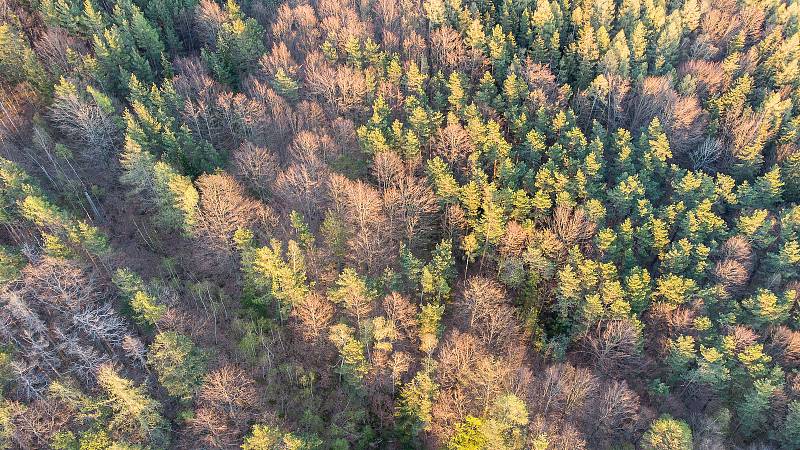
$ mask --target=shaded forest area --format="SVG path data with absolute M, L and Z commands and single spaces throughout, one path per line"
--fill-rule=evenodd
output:
M 144 0 L 0 0 L 0 444 L 18 449 L 488 449 L 800 449 L 800 4 L 795 0 Z

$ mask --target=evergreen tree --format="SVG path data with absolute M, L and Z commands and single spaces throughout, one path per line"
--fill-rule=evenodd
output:
M 649 430 L 643 435 L 641 444 L 642 448 L 650 450 L 689 450 L 693 448 L 692 433 L 689 427 L 685 422 L 673 419 L 670 415 L 663 415 L 652 423 Z
M 185 401 L 191 399 L 196 388 L 200 385 L 205 369 L 205 358 L 188 337 L 184 335 L 172 332 L 164 332 L 156 335 L 152 344 L 149 349 L 148 362 L 156 372 L 160 383 L 167 391 L 171 395 Z
M 161 405 L 156 401 L 148 396 L 141 387 L 134 386 L 132 382 L 122 377 L 110 366 L 106 365 L 102 367 L 98 373 L 97 381 L 107 397 L 106 403 L 111 411 L 111 417 L 107 428 L 114 434 L 133 443 L 163 447 L 168 444 L 168 425 L 161 413 Z

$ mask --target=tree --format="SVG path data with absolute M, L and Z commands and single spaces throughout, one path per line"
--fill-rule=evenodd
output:
M 169 444 L 167 423 L 161 414 L 161 405 L 155 400 L 146 395 L 142 387 L 134 386 L 132 382 L 122 377 L 109 365 L 105 365 L 98 371 L 97 380 L 107 398 L 106 402 L 112 412 L 109 428 L 113 435 L 134 443 L 149 444 L 160 447 Z
M 244 370 L 236 366 L 226 365 L 206 375 L 199 390 L 197 398 L 197 407 L 189 425 L 191 430 L 204 444 L 217 448 L 223 448 L 238 444 L 246 433 L 249 423 L 256 415 L 261 398 L 255 382 Z
M 428 303 L 421 306 L 418 317 L 420 344 L 420 350 L 430 355 L 435 350 L 438 345 L 440 336 L 442 331 L 442 327 L 441 323 L 444 312 L 444 305 L 435 303 Z
M 264 31 L 255 19 L 245 17 L 241 11 L 240 6 L 233 0 L 229 0 L 224 7 L 223 17 L 219 24 L 215 24 L 214 29 L 215 35 L 212 48 L 204 48 L 201 54 L 211 70 L 219 80 L 235 87 L 240 85 L 245 74 L 252 69 L 264 51 L 263 36 Z
M 329 296 L 331 300 L 345 308 L 345 311 L 355 319 L 356 323 L 360 328 L 363 322 L 370 314 L 374 307 L 376 292 L 371 289 L 367 286 L 366 281 L 350 268 L 346 268 L 339 276 L 337 280 L 335 289 L 329 292 Z
M 357 340 L 353 329 L 345 324 L 338 324 L 331 327 L 329 331 L 329 339 L 339 352 L 340 358 L 340 364 L 337 371 L 354 389 L 361 389 L 363 379 L 369 369 L 364 350 L 364 346 Z
M 625 381 L 620 382 L 615 380 L 607 384 L 601 395 L 597 398 L 595 403 L 589 413 L 596 425 L 593 428 L 591 435 L 595 435 L 599 431 L 608 436 L 617 436 L 632 424 L 638 413 L 639 405 L 639 398 L 637 394 L 630 389 Z
M 464 421 L 456 426 L 454 434 L 448 442 L 447 446 L 448 450 L 479 450 L 487 447 L 487 439 L 483 432 L 484 420 L 473 416 L 468 416 Z
M 526 441 L 526 432 L 525 428 L 529 422 L 528 412 L 525 403 L 514 394 L 506 394 L 497 398 L 489 413 L 489 418 L 486 423 L 486 429 L 485 433 L 490 447 L 497 448 L 513 449 L 522 447 Z
M 51 79 L 36 54 L 17 29 L 10 23 L 5 23 L 0 26 L 0 79 L 6 83 L 13 84 L 24 82 L 29 83 L 33 89 L 46 96 L 52 91 Z
M 334 315 L 335 309 L 334 304 L 324 296 L 314 293 L 310 293 L 292 309 L 292 316 L 296 317 L 299 322 L 297 328 L 298 331 L 305 340 L 314 342 L 321 338 L 323 333 L 327 331 Z
M 668 415 L 663 415 L 653 422 L 648 430 L 643 436 L 640 444 L 642 448 L 650 450 L 689 450 L 693 448 L 692 435 L 691 429 L 685 422 L 674 419 Z
M 513 308 L 507 304 L 506 293 L 504 289 L 494 281 L 484 278 L 471 278 L 467 283 L 462 299 L 459 303 L 463 313 L 466 324 L 480 336 L 487 348 L 504 347 L 513 343 L 517 333 L 517 325 Z
M 746 436 L 751 436 L 764 427 L 771 398 L 777 387 L 771 380 L 765 379 L 760 379 L 753 382 L 753 386 L 745 393 L 743 401 L 736 407 L 742 434 Z
M 397 255 L 395 248 L 392 244 L 392 238 L 387 229 L 388 222 L 382 207 L 383 202 L 379 193 L 369 185 L 361 181 L 351 181 L 340 175 L 331 175 L 329 182 L 329 193 L 332 201 L 331 210 L 347 227 L 347 246 L 350 251 L 347 258 L 357 266 L 365 266 L 370 272 L 377 272 L 384 268 L 389 255 Z
M 166 312 L 166 306 L 160 303 L 158 298 L 150 291 L 141 278 L 135 273 L 129 269 L 121 268 L 114 273 L 112 279 L 113 283 L 122 294 L 123 298 L 128 302 L 135 316 L 135 320 L 141 324 L 155 327 Z
M 157 334 L 149 350 L 148 363 L 157 372 L 159 382 L 167 391 L 171 395 L 185 401 L 191 398 L 202 380 L 206 365 L 206 358 L 201 351 L 197 349 L 189 337 L 173 332 L 164 332 Z
M 254 237 L 253 233 L 248 230 L 239 229 L 233 236 L 242 255 L 242 269 L 245 276 L 244 294 L 246 300 L 251 306 L 265 308 L 273 302 L 280 320 L 285 320 L 294 305 L 302 301 L 310 291 L 306 276 L 305 258 L 297 242 L 290 240 L 287 245 L 285 257 L 282 243 L 275 238 L 267 246 L 256 248 L 253 241 Z
M 607 374 L 622 373 L 632 369 L 636 363 L 640 352 L 640 347 L 642 338 L 641 333 L 636 324 L 629 320 L 624 319 L 605 322 L 598 322 L 594 330 L 590 331 L 586 337 L 587 352 L 593 357 L 596 367 L 602 372 Z
M 106 95 L 90 86 L 85 87 L 86 93 L 79 93 L 75 84 L 62 78 L 60 83 L 55 86 L 53 102 L 50 107 L 50 116 L 62 132 L 71 138 L 81 150 L 82 156 L 88 160 L 106 158 L 117 137 L 117 125 L 113 119 L 114 109 L 110 99 Z
M 269 220 L 268 212 L 262 204 L 248 197 L 243 188 L 230 176 L 226 174 L 205 175 L 198 178 L 195 183 L 199 195 L 198 210 L 196 215 L 194 235 L 198 236 L 203 242 L 202 253 L 212 258 L 211 266 L 224 270 L 231 265 L 235 248 L 234 237 L 235 232 L 239 229 L 257 228 L 265 224 Z
M 90 66 L 93 70 L 107 92 L 123 94 L 128 92 L 128 85 L 132 74 L 147 84 L 155 81 L 157 73 L 161 70 L 162 56 L 164 52 L 164 45 L 157 30 L 147 19 L 137 5 L 130 1 L 125 1 L 114 4 L 112 18 L 114 23 L 92 37 L 96 60 Z
M 250 435 L 247 436 L 242 447 L 243 450 L 310 450 L 320 444 L 313 439 L 306 439 L 297 437 L 292 433 L 279 431 L 279 429 L 268 425 L 261 424 L 257 424 L 252 427 Z
M 422 431 L 429 429 L 430 424 L 433 419 L 432 414 L 433 403 L 436 398 L 438 388 L 427 367 L 415 374 L 413 379 L 402 387 L 396 413 L 400 421 L 400 428 L 404 434 L 403 438 L 411 443 L 416 441 Z
M 788 407 L 788 411 L 785 417 L 782 440 L 785 446 L 790 447 L 800 444 L 800 426 L 797 425 L 800 423 L 800 401 L 795 400 L 790 403 Z

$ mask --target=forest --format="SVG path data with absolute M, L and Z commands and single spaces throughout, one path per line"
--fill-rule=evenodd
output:
M 271 450 L 351 449 L 532 450 L 798 450 L 800 441 L 800 0 L 0 0 L 0 448 L 72 450 L 220 449 Z

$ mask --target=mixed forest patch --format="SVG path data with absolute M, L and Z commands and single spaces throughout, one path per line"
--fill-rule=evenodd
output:
M 0 0 L 0 402 L 0 447 L 27 449 L 488 449 L 799 449 L 800 430 L 800 3 L 795 0 Z

